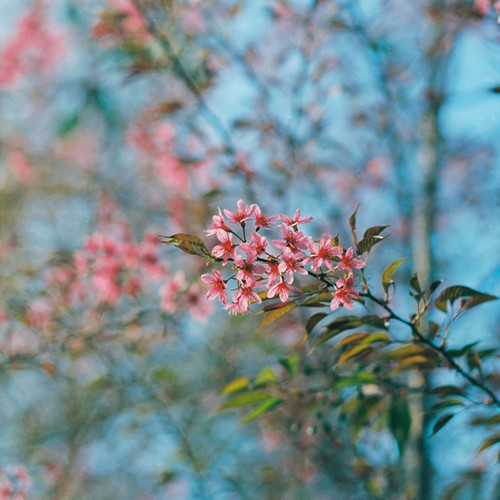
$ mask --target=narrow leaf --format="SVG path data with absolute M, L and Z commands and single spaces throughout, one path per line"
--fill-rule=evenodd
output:
M 369 350 L 370 350 L 371 352 L 372 348 L 370 345 L 358 345 L 344 352 L 339 358 L 337 362 L 337 364 L 341 364 L 348 360 L 349 360 L 358 355 L 364 353 Z
M 464 390 L 456 386 L 450 385 L 442 385 L 444 386 L 439 386 L 435 388 L 431 391 L 430 392 L 431 395 L 436 395 L 451 396 L 449 395 L 465 396 L 465 394 Z
M 358 205 L 355 210 L 353 214 L 351 215 L 349 219 L 349 223 L 353 240 L 354 244 L 357 244 L 356 225 L 356 218 L 359 207 L 359 205 Z
M 336 344 L 335 348 L 340 348 L 346 345 L 354 343 L 358 343 L 362 340 L 366 338 L 368 335 L 367 333 L 355 333 L 345 337 Z
M 283 402 L 281 399 L 275 398 L 271 398 L 264 402 L 253 410 L 240 421 L 240 425 L 244 425 L 254 420 L 263 414 L 268 412 Z
M 281 359 L 280 358 L 279 362 L 291 375 L 295 375 L 298 373 L 299 369 L 299 364 L 300 360 L 298 354 L 295 354 L 287 358 Z
M 203 241 L 198 237 L 194 235 L 182 233 L 178 233 L 173 235 L 167 236 L 161 236 L 159 237 L 165 239 L 169 241 L 162 241 L 162 243 L 175 246 L 185 253 L 193 255 L 204 256 L 210 256 L 210 252 L 208 250 L 205 246 Z
M 371 334 L 362 341 L 362 344 L 367 344 L 365 345 L 371 344 L 377 342 L 389 342 L 389 337 L 387 333 L 383 332 L 378 332 Z
M 262 322 L 259 328 L 262 328 L 278 319 L 297 307 L 297 305 L 294 301 L 285 305 L 285 306 L 278 309 L 273 310 L 267 313 Z
M 449 422 L 455 415 L 454 413 L 447 413 L 439 418 L 435 423 L 433 426 L 432 432 L 431 436 L 433 436 Z
M 496 433 L 488 438 L 482 443 L 477 452 L 478 453 L 480 453 L 490 447 L 500 442 L 500 433 Z
M 452 398 L 436 403 L 431 407 L 429 411 L 436 411 L 454 406 L 463 406 L 464 404 L 465 403 L 461 400 L 456 398 Z

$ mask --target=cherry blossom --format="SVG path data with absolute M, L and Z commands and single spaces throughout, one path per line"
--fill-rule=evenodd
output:
M 212 250 L 212 256 L 223 259 L 223 265 L 225 265 L 229 259 L 234 259 L 236 255 L 236 247 L 233 243 L 232 239 L 233 235 L 222 230 L 222 229 L 218 229 L 216 234 L 221 244 L 216 246 Z
M 272 286 L 269 290 L 267 294 L 267 298 L 274 298 L 277 294 L 282 302 L 286 302 L 288 298 L 291 291 L 297 291 L 297 288 L 287 283 L 281 279 L 281 280 Z
M 215 300 L 218 296 L 223 305 L 227 304 L 227 294 L 226 289 L 227 287 L 222 275 L 218 270 L 214 269 L 211 274 L 204 274 L 200 277 L 202 281 L 207 284 L 211 287 L 205 296 L 210 300 Z
M 237 211 L 234 213 L 224 208 L 224 213 L 228 219 L 230 219 L 231 223 L 238 223 L 244 225 L 245 221 L 249 220 L 252 215 L 253 215 L 254 211 L 254 204 L 247 208 L 244 202 L 240 199 L 237 203 Z
M 319 246 L 313 242 L 310 243 L 309 248 L 311 252 L 311 256 L 304 261 L 305 264 L 312 260 L 312 264 L 311 267 L 314 272 L 320 269 L 321 265 L 325 264 L 329 270 L 333 271 L 334 267 L 332 263 L 333 258 L 342 256 L 342 250 L 340 247 L 332 245 L 332 238 L 330 234 L 326 234 L 321 238 Z
M 354 257 L 354 252 L 352 248 L 349 248 L 344 254 L 340 256 L 341 260 L 337 265 L 337 269 L 346 271 L 348 276 L 353 276 L 353 269 L 361 269 L 365 267 L 365 263 L 360 259 Z
M 332 311 L 334 311 L 339 308 L 341 304 L 348 309 L 352 309 L 353 305 L 353 301 L 359 297 L 359 293 L 356 288 L 354 284 L 353 280 L 350 276 L 349 278 L 337 280 L 336 289 L 334 293 L 334 297 L 331 302 L 330 307 Z

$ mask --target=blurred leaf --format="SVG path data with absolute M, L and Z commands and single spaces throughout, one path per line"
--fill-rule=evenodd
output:
M 249 386 L 249 378 L 247 377 L 240 377 L 236 379 L 227 384 L 223 389 L 221 393 L 221 394 L 225 395 L 230 394 L 241 391 L 248 388 Z
M 336 344 L 335 348 L 340 348 L 344 346 L 355 342 L 358 343 L 362 340 L 366 338 L 368 335 L 367 333 L 355 333 L 345 337 Z
M 240 425 L 244 425 L 248 423 L 262 415 L 268 412 L 283 402 L 281 399 L 271 397 L 266 401 L 265 401 L 260 405 L 258 406 L 240 421 Z
M 469 304 L 468 309 L 486 301 L 497 300 L 497 297 L 492 295 L 484 294 L 473 289 L 463 286 L 451 286 L 442 291 L 435 301 L 435 305 L 440 311 L 447 312 L 447 304 L 449 301 L 452 305 L 456 299 L 466 297 L 474 297 L 481 298 L 481 300 L 476 299 L 476 301 Z
M 262 328 L 278 319 L 297 307 L 297 304 L 294 302 L 290 302 L 288 303 L 284 303 L 281 307 L 271 311 L 267 313 L 262 322 L 259 328 Z
M 420 283 L 418 278 L 418 274 L 416 273 L 415 273 L 410 280 L 410 286 L 417 292 L 417 296 L 418 296 L 422 295 L 423 291 L 422 291 Z
M 368 335 L 362 342 L 362 344 L 366 345 L 371 344 L 377 342 L 389 342 L 389 337 L 387 333 L 383 332 L 378 332 Z
M 432 395 L 440 395 L 445 396 L 454 395 L 465 396 L 465 392 L 461 388 L 451 385 L 442 385 L 444 386 L 439 386 L 430 391 L 431 396 Z
M 390 372 L 388 376 L 391 377 L 408 370 L 420 367 L 428 366 L 432 364 L 429 359 L 421 355 L 416 355 L 414 356 L 406 357 Z
M 329 315 L 326 313 L 321 313 L 321 312 L 313 315 L 309 318 L 306 324 L 306 325 L 305 329 L 309 335 L 316 325 L 326 317 Z
M 386 239 L 386 236 L 370 236 L 372 237 L 365 238 L 360 241 L 356 246 L 356 252 L 359 256 L 360 255 L 371 250 L 372 247 L 383 240 Z
M 444 415 L 443 415 L 439 418 L 438 419 L 433 426 L 432 432 L 431 436 L 433 436 L 449 422 L 455 415 L 454 413 L 448 413 Z
M 403 453 L 409 436 L 411 424 L 411 416 L 407 401 L 393 401 L 389 409 L 389 428 L 397 443 L 400 454 L 401 456 Z
M 299 367 L 300 359 L 298 354 L 295 354 L 287 358 L 284 358 L 279 360 L 280 364 L 292 375 L 296 375 L 299 371 Z
M 63 137 L 70 134 L 73 130 L 77 128 L 81 120 L 81 112 L 76 112 L 64 120 L 59 124 L 58 131 L 58 136 Z
M 216 410 L 218 412 L 226 409 L 235 408 L 267 400 L 271 397 L 267 392 L 261 391 L 256 391 L 252 392 L 244 393 L 236 395 L 218 407 Z
M 485 416 L 483 416 L 476 417 L 470 421 L 471 425 L 495 425 L 500 424 L 500 413 L 492 416 L 483 417 Z
M 184 105 L 181 101 L 175 100 L 171 100 L 173 101 L 167 101 L 163 102 L 157 106 L 156 110 L 161 114 L 169 114 L 178 111 L 184 107 Z
M 392 277 L 397 268 L 401 265 L 400 264 L 406 260 L 406 256 L 395 261 L 385 268 L 382 274 L 382 285 L 386 293 L 387 293 L 390 286 L 394 284 Z
M 376 376 L 372 373 L 362 371 L 351 376 L 341 378 L 341 379 L 334 382 L 332 388 L 334 389 L 338 389 L 346 387 L 356 386 L 370 384 L 376 384 L 377 380 Z
M 491 436 L 485 440 L 483 442 L 479 448 L 477 452 L 478 454 L 490 447 L 500 442 L 500 433 L 496 433 Z
M 280 383 L 274 372 L 270 367 L 264 367 L 254 381 L 253 386 L 258 387 L 264 386 L 271 383 Z
M 349 349 L 342 354 L 339 358 L 337 362 L 337 364 L 341 364 L 361 354 L 367 353 L 365 352 L 367 351 L 371 351 L 372 347 L 369 345 L 357 345 L 350 349 Z
M 440 410 L 444 408 L 448 408 L 454 406 L 464 406 L 464 402 L 462 400 L 455 398 L 451 398 L 436 403 L 428 410 L 432 412 Z
M 362 323 L 361 319 L 356 316 L 351 315 L 338 318 L 328 324 L 322 332 L 319 337 L 315 345 L 316 348 L 338 334 L 346 330 L 355 328 L 359 327 Z

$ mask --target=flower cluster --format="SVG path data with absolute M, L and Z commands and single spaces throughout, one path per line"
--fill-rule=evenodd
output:
M 356 257 L 352 248 L 344 249 L 337 240 L 329 234 L 324 234 L 320 241 L 315 241 L 298 227 L 311 221 L 312 217 L 303 217 L 298 209 L 292 217 L 284 214 L 274 215 L 265 215 L 257 204 L 247 205 L 239 199 L 236 211 L 232 212 L 226 209 L 213 216 L 211 225 L 206 231 L 207 235 L 216 235 L 218 242 L 210 252 L 213 257 L 222 262 L 222 266 L 228 268 L 230 262 L 232 274 L 226 278 L 217 268 L 208 274 L 204 274 L 200 279 L 209 286 L 207 298 L 211 300 L 218 298 L 230 313 L 245 313 L 251 303 L 261 303 L 263 298 L 271 299 L 277 297 L 283 302 L 287 302 L 291 294 L 300 291 L 294 284 L 297 275 L 308 275 L 317 279 L 332 291 L 330 306 L 333 311 L 341 306 L 351 309 L 354 301 L 360 296 L 355 286 L 354 269 L 362 269 L 366 263 Z M 281 231 L 279 237 L 268 239 L 260 233 L 266 231 Z M 228 284 L 231 280 L 235 282 L 234 294 L 230 300 L 228 294 Z M 253 224 L 253 229 L 247 237 L 248 224 Z
M 0 88 L 15 86 L 25 74 L 48 74 L 61 58 L 64 44 L 62 36 L 53 28 L 47 26 L 44 4 L 43 0 L 36 0 L 32 7 L 16 26 L 13 34 L 6 42 L 0 51 Z
M 0 500 L 26 500 L 28 497 L 27 492 L 31 482 L 31 479 L 27 472 L 25 467 L 20 465 L 12 465 L 0 470 Z

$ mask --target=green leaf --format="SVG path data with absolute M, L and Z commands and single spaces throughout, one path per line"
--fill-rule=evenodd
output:
M 353 343 L 357 343 L 359 344 L 361 340 L 365 339 L 369 335 L 366 333 L 355 333 L 345 337 L 336 344 L 335 348 L 340 348 L 346 345 Z
M 386 236 L 370 236 L 372 237 L 365 238 L 360 241 L 356 246 L 356 252 L 359 256 L 360 255 L 371 250 L 372 247 L 386 238 Z
M 253 384 L 254 387 L 260 387 L 269 384 L 280 383 L 274 372 L 270 367 L 264 367 L 254 381 Z
M 429 286 L 429 293 L 431 296 L 433 292 L 442 284 L 443 280 L 434 280 Z
M 362 239 L 366 239 L 371 237 L 378 236 L 382 231 L 388 227 L 390 227 L 387 225 L 383 225 L 379 226 L 375 226 L 368 228 L 365 232 Z
M 317 347 L 342 332 L 351 329 L 359 327 L 362 323 L 362 321 L 359 317 L 350 315 L 346 316 L 340 317 L 329 323 L 322 332 L 319 337 L 315 345 Z
M 389 337 L 387 333 L 383 332 L 378 332 L 368 335 L 362 342 L 362 344 L 366 345 L 371 344 L 377 342 L 389 342 Z
M 455 415 L 454 413 L 448 413 L 444 415 L 443 415 L 439 418 L 438 419 L 433 426 L 432 432 L 431 436 L 433 436 L 449 422 Z
M 488 417 L 482 416 L 476 417 L 471 421 L 471 425 L 496 425 L 500 424 L 500 413 L 492 416 L 486 416 Z
M 182 233 L 178 233 L 173 235 L 167 236 L 159 236 L 165 240 L 161 242 L 168 245 L 172 245 L 179 249 L 185 253 L 193 255 L 202 256 L 211 256 L 203 241 L 198 237 L 194 235 Z
M 351 215 L 349 219 L 349 223 L 353 240 L 354 244 L 357 244 L 356 225 L 356 218 L 359 207 L 359 205 L 358 205 L 355 210 L 353 214 Z
M 314 328 L 314 327 L 328 315 L 329 314 L 321 312 L 313 315 L 309 318 L 306 324 L 306 325 L 305 329 L 309 335 Z
M 60 124 L 58 128 L 58 135 L 62 137 L 69 135 L 73 130 L 77 128 L 81 120 L 81 116 L 80 112 L 76 112 L 68 117 L 64 120 Z
M 376 376 L 372 373 L 362 371 L 354 375 L 342 378 L 334 382 L 333 389 L 339 389 L 347 387 L 364 385 L 371 384 L 377 384 L 377 380 Z
M 371 351 L 372 347 L 369 345 L 357 345 L 347 350 L 338 358 L 337 364 L 341 364 L 357 356 L 366 352 L 367 351 Z
M 220 406 L 216 410 L 217 412 L 231 408 L 235 408 L 248 405 L 267 400 L 272 397 L 266 392 L 262 391 L 255 391 L 246 393 L 238 394 L 233 397 Z
M 322 292 L 310 298 L 301 305 L 304 306 L 317 306 L 315 305 L 320 304 L 323 306 L 322 302 L 329 302 L 333 299 L 333 294 L 330 292 Z
M 280 358 L 279 362 L 291 375 L 295 375 L 298 373 L 299 369 L 300 359 L 298 354 L 295 354 L 287 358 L 281 359 Z
M 438 411 L 442 409 L 447 408 L 454 406 L 464 406 L 464 402 L 462 400 L 455 398 L 451 398 L 434 404 L 434 405 L 428 410 L 432 412 L 434 411 Z
M 470 297 L 477 298 L 471 302 L 466 307 L 467 302 L 464 303 L 464 307 L 468 309 L 486 301 L 497 300 L 496 296 L 485 294 L 464 286 L 451 286 L 442 291 L 435 301 L 435 305 L 440 311 L 447 312 L 447 303 L 453 304 L 458 298 Z M 481 300 L 477 299 L 481 296 Z
M 404 358 L 388 375 L 390 377 L 394 376 L 405 371 L 419 367 L 424 367 L 430 365 L 431 361 L 426 357 L 422 355 L 417 355 Z
M 417 293 L 417 295 L 422 295 L 423 291 L 422 291 L 420 283 L 418 278 L 418 274 L 416 273 L 414 273 L 414 274 L 410 280 L 410 285 Z
M 393 274 L 400 265 L 400 264 L 406 260 L 406 256 L 393 262 L 388 266 L 385 269 L 382 274 L 382 285 L 386 293 L 388 292 L 390 286 L 395 284 L 392 278 Z
M 444 386 L 439 386 L 430 391 L 430 395 L 434 395 L 451 396 L 449 395 L 465 396 L 465 394 L 464 390 L 458 387 L 451 385 L 442 385 Z
M 289 302 L 284 304 L 278 308 L 268 312 L 264 318 L 259 328 L 262 328 L 280 318 L 298 306 L 295 302 Z
M 484 441 L 483 442 L 479 448 L 477 452 L 478 454 L 490 447 L 500 442 L 500 433 L 495 433 Z
M 257 407 L 247 415 L 240 421 L 240 425 L 244 425 L 254 420 L 263 414 L 268 412 L 283 402 L 281 399 L 275 398 L 270 398 Z
M 247 389 L 249 386 L 249 382 L 250 382 L 248 377 L 239 377 L 226 385 L 222 390 L 221 394 L 226 395 L 241 391 Z
M 407 402 L 403 401 L 394 401 L 389 408 L 389 428 L 397 443 L 400 455 L 402 455 L 409 436 L 411 424 L 411 416 Z
M 445 352 L 452 357 L 460 357 L 467 353 L 469 351 L 480 342 L 477 341 L 467 344 L 459 349 L 450 349 Z

